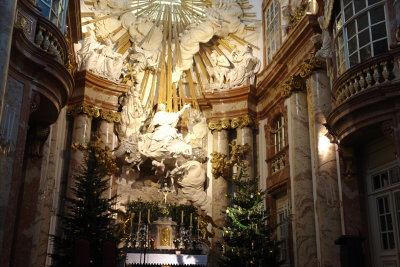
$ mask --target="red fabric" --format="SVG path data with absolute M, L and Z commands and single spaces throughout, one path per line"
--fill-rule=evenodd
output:
M 109 241 L 105 241 L 102 245 L 102 267 L 114 267 L 116 266 L 117 258 L 117 250 L 115 242 Z
M 78 239 L 77 241 L 76 239 L 74 246 L 74 250 L 73 267 L 86 267 L 90 266 L 90 243 L 88 240 L 84 239 Z

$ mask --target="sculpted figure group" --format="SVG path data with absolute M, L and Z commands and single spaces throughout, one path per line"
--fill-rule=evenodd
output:
M 232 52 L 230 57 L 233 64 L 231 64 L 227 57 L 223 55 L 219 55 L 216 50 L 213 51 L 210 58 L 213 66 L 207 68 L 210 75 L 210 90 L 216 90 L 225 89 L 239 86 L 253 84 L 255 83 L 255 75 L 259 70 L 261 66 L 261 61 L 257 57 L 253 56 L 252 47 L 248 45 L 243 52 L 239 51 L 236 47 Z

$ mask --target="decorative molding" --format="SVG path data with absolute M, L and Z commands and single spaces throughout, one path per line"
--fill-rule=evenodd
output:
M 394 140 L 395 136 L 394 135 L 394 126 L 392 120 L 387 120 L 381 123 L 381 128 L 383 135 L 389 139 Z
M 32 94 L 30 110 L 31 113 L 36 111 L 36 109 L 37 111 L 40 105 L 41 97 L 40 93 L 33 91 Z
M 231 153 L 230 151 L 231 158 L 227 161 L 227 155 L 222 153 L 214 152 L 210 154 L 211 156 L 210 162 L 212 163 L 212 171 L 213 177 L 217 179 L 217 178 L 222 177 L 226 179 L 230 176 L 232 167 L 239 162 L 243 155 L 249 151 L 250 147 L 247 143 L 244 145 L 237 145 L 235 141 L 228 145 L 231 146 Z
M 294 92 L 298 91 L 302 91 L 306 89 L 306 81 L 310 76 L 314 70 L 323 68 L 325 63 L 325 62 L 319 59 L 314 57 L 314 54 L 311 54 L 309 58 L 305 60 L 302 65 L 300 65 L 298 73 L 293 75 L 285 82 L 280 86 L 280 89 L 282 97 L 287 98 Z
M 208 128 L 212 131 L 216 130 L 218 131 L 230 129 L 230 120 L 228 119 L 211 119 L 208 124 Z
M 117 112 L 105 109 L 99 108 L 95 106 L 88 104 L 84 103 L 80 103 L 80 104 L 73 105 L 68 107 L 68 109 L 67 114 L 72 117 L 74 117 L 78 115 L 79 114 L 85 114 L 93 118 L 100 118 L 112 123 L 119 123 L 121 120 L 121 116 L 119 112 Z
M 299 23 L 303 18 L 306 14 L 309 4 L 309 1 L 305 0 L 302 0 L 299 7 L 296 8 L 289 16 L 289 21 L 286 31 L 287 29 L 287 33 L 291 32 Z
M 18 28 L 21 28 L 26 35 L 31 35 L 33 30 L 33 21 L 22 14 L 20 10 L 17 10 L 15 22 L 15 26 Z
M 214 119 L 210 120 L 208 126 L 211 131 L 217 130 L 218 131 L 232 129 L 240 128 L 241 129 L 245 127 L 258 128 L 258 124 L 255 118 L 249 115 L 244 115 L 246 116 L 237 117 L 230 119 Z
M 31 141 L 30 142 L 30 156 L 33 158 L 41 158 L 43 154 L 42 152 L 43 150 L 43 146 L 47 139 L 50 133 L 50 125 L 45 125 L 37 124 L 33 126 L 31 131 L 30 134 Z

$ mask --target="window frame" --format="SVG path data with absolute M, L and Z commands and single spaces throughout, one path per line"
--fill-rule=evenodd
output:
M 266 6 L 263 11 L 263 17 L 264 25 L 263 34 L 265 42 L 264 41 L 265 47 L 264 45 L 265 61 L 266 65 L 272 62 L 274 56 L 275 56 L 282 44 L 282 25 L 281 4 L 279 0 L 271 0 Z M 272 34 L 275 38 L 269 39 L 268 31 L 270 25 L 274 24 L 268 24 L 267 15 L 269 11 L 272 6 L 274 6 L 273 10 L 274 10 L 272 22 L 276 20 L 277 21 L 276 26 Z M 275 46 L 274 51 L 272 51 L 270 57 L 268 55 L 268 50 L 272 45 L 273 41 Z M 276 12 L 276 3 L 278 7 Z
M 42 8 L 41 12 L 42 16 L 46 18 L 60 29 L 60 31 L 64 33 L 66 29 L 66 22 L 67 12 L 69 0 L 38 0 L 38 6 Z M 46 15 L 43 10 L 42 6 L 44 6 L 48 7 L 48 14 Z M 54 6 L 54 2 L 57 2 L 57 7 L 58 5 L 57 11 Z M 59 10 L 62 9 L 61 11 Z
M 345 7 L 344 0 L 340 0 L 338 3 L 340 8 L 336 8 L 336 14 L 334 14 L 333 31 L 335 52 L 336 54 L 336 71 L 339 76 L 356 65 L 368 59 L 376 56 L 389 50 L 390 31 L 389 30 L 387 4 L 385 0 L 381 0 L 369 5 L 368 0 L 364 0 L 365 6 L 356 12 L 355 8 L 355 0 L 349 0 Z M 386 36 L 374 39 L 373 37 L 372 28 L 380 24 L 385 24 Z M 372 23 L 371 20 L 371 14 L 373 10 L 378 8 L 383 7 L 383 20 Z M 374 44 L 384 40 L 386 40 L 386 51 L 376 54 Z M 360 47 L 359 42 L 359 34 L 364 32 L 368 30 L 368 35 L 369 41 Z M 359 19 L 365 14 L 367 18 L 367 25 L 361 30 L 358 29 Z M 349 46 L 349 41 L 354 38 L 356 38 L 356 48 L 350 55 Z M 370 50 L 370 56 L 362 59 L 360 51 L 369 46 Z M 351 5 L 353 14 L 346 20 L 345 9 Z M 354 25 L 354 33 L 349 39 L 348 36 L 349 26 L 353 23 Z M 350 56 L 352 56 L 357 54 L 357 63 L 351 65 Z M 342 39 L 340 43 L 339 37 Z

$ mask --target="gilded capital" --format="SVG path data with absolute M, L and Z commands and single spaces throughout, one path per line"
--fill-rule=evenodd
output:
M 210 119 L 208 126 L 211 131 L 218 130 L 216 131 L 226 130 L 230 128 L 230 119 L 212 119 L 211 121 Z
M 121 121 L 121 117 L 120 113 L 113 111 L 105 109 L 100 108 L 86 103 L 81 103 L 71 106 L 69 106 L 67 111 L 67 115 L 74 117 L 80 114 L 85 114 L 93 118 L 100 118 L 105 120 L 109 122 L 119 123 Z

